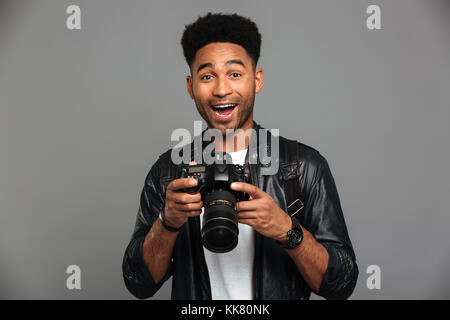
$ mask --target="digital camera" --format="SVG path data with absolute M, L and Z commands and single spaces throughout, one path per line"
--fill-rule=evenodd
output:
M 249 195 L 243 192 L 231 190 L 230 186 L 232 182 L 248 182 L 248 175 L 246 167 L 239 165 L 223 163 L 215 163 L 208 165 L 200 165 L 182 166 L 182 178 L 195 178 L 198 182 L 196 187 L 184 189 L 185 192 L 192 193 L 201 192 L 201 197 L 205 208 L 204 213 L 201 233 L 203 246 L 214 253 L 224 253 L 232 250 L 238 245 L 238 236 L 239 232 L 236 205 L 237 202 L 249 199 Z

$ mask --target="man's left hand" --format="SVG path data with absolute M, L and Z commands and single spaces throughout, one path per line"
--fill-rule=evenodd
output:
M 270 195 L 253 185 L 239 182 L 235 182 L 231 184 L 231 189 L 237 191 L 241 191 L 249 194 L 249 201 L 241 201 L 236 204 L 236 208 L 238 213 L 238 219 L 239 223 L 247 224 L 263 235 L 281 242 L 284 243 L 287 241 L 287 233 L 292 227 L 292 222 L 290 217 L 278 205 Z

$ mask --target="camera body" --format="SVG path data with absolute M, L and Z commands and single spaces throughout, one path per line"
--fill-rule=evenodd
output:
M 223 163 L 214 163 L 209 165 L 186 165 L 182 167 L 182 178 L 195 178 L 199 183 L 194 187 L 183 190 L 188 193 L 195 193 L 200 191 L 205 210 L 204 213 L 202 227 L 202 242 L 205 247 L 212 252 L 221 253 L 230 251 L 235 248 L 238 242 L 238 234 L 239 232 L 236 208 L 236 203 L 240 201 L 245 201 L 249 199 L 249 195 L 243 192 L 231 190 L 230 185 L 234 182 L 248 182 L 248 170 L 246 166 Z
M 196 193 L 201 190 L 203 196 L 203 194 L 208 192 L 213 189 L 222 188 L 227 188 L 231 192 L 235 193 L 237 199 L 240 201 L 244 200 L 244 193 L 231 190 L 229 186 L 234 182 L 248 182 L 248 175 L 244 166 L 232 164 L 224 164 L 198 165 L 184 166 L 182 169 L 182 178 L 195 178 L 198 182 L 197 186 L 190 188 L 184 189 L 185 192 L 190 193 Z

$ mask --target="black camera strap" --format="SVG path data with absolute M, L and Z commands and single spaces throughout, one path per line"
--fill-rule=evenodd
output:
M 298 143 L 297 141 L 284 138 L 280 136 L 279 138 L 280 154 L 280 170 L 284 183 L 284 190 L 286 199 L 288 214 L 292 217 L 299 213 L 303 209 L 304 205 L 301 199 L 301 193 L 299 181 L 300 171 Z

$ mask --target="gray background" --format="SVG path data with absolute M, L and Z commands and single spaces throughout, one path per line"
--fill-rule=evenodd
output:
M 328 160 L 338 187 L 346 220 L 360 269 L 360 276 L 352 299 L 449 299 L 450 235 L 449 230 L 450 152 L 449 148 L 450 92 L 450 4 L 446 1 L 415 0 L 389 1 L 143 1 L 11 1 L 0 3 L 0 299 L 133 299 L 125 288 L 121 272 L 122 256 L 132 232 L 145 176 L 158 155 L 170 147 L 170 134 L 175 127 L 193 129 L 193 121 L 200 119 L 185 89 L 185 76 L 188 72 L 179 43 L 184 26 L 208 11 L 236 12 L 252 18 L 264 36 L 259 66 L 264 69 L 264 88 L 256 98 L 255 119 L 267 128 L 280 128 L 280 135 L 299 140 L 318 149 Z M 69 31 L 66 27 L 66 7 L 71 4 L 81 5 L 82 30 Z M 371 31 L 366 28 L 366 9 L 369 4 L 381 5 L 382 30 Z M 65 269 L 73 263 L 81 267 L 81 290 L 67 290 Z M 381 267 L 381 290 L 368 290 L 366 268 L 373 263 Z M 170 298 L 170 280 L 154 298 Z

